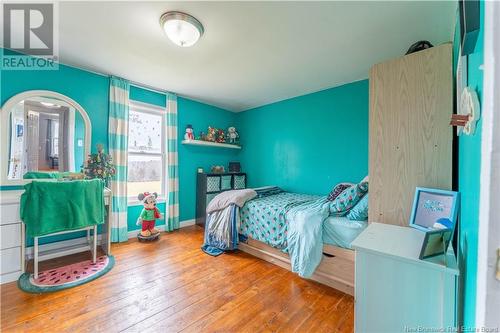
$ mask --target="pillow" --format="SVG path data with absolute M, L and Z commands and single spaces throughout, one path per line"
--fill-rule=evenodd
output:
M 351 208 L 355 206 L 366 193 L 368 190 L 368 182 L 361 182 L 361 183 L 353 185 L 342 192 L 335 200 L 330 203 L 330 214 L 336 216 L 344 216 L 348 213 Z
M 352 186 L 354 184 L 350 183 L 340 183 L 336 185 L 329 194 L 327 198 L 328 201 L 332 201 L 336 199 L 344 190 Z
M 362 198 L 349 212 L 347 216 L 348 219 L 358 221 L 362 221 L 367 220 L 368 216 L 368 204 L 369 194 L 365 194 Z

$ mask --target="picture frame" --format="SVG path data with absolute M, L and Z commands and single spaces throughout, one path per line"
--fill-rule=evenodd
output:
M 415 193 L 412 212 L 411 214 L 409 226 L 422 231 L 427 232 L 438 230 L 450 229 L 453 235 L 457 219 L 460 196 L 458 192 L 445 190 L 417 187 Z
M 441 230 L 435 230 L 426 232 L 420 253 L 419 259 L 422 260 L 441 255 L 445 255 L 452 237 L 453 233 L 453 229 L 443 229 Z

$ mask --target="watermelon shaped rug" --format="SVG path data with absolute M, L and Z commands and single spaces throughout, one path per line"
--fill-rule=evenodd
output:
M 57 291 L 81 285 L 96 279 L 110 271 L 114 265 L 114 257 L 105 255 L 97 258 L 96 263 L 92 263 L 91 260 L 87 260 L 72 264 L 40 272 L 37 279 L 33 279 L 33 274 L 26 273 L 22 274 L 18 281 L 18 287 L 22 290 L 29 293 L 45 293 Z

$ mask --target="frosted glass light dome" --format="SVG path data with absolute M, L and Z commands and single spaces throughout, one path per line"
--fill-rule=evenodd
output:
M 167 12 L 161 16 L 160 23 L 168 38 L 177 45 L 183 47 L 189 47 L 195 44 L 203 34 L 204 30 L 203 26 L 197 19 L 190 15 L 180 12 Z

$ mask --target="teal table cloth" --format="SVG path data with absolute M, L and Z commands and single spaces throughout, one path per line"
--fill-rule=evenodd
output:
M 91 180 L 59 181 L 56 182 L 40 181 L 34 181 L 24 186 L 25 192 L 21 195 L 20 214 L 21 218 L 26 226 L 26 232 L 29 237 L 41 236 L 57 232 L 73 230 L 104 223 L 104 216 L 105 212 L 103 191 L 104 187 L 104 182 L 98 179 Z

